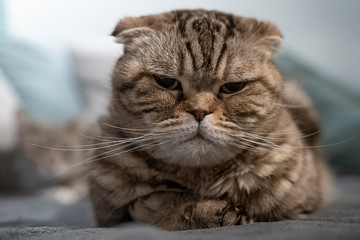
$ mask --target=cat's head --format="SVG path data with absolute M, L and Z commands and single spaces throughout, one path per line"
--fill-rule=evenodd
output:
M 147 150 L 155 157 L 181 165 L 207 165 L 216 164 L 231 158 L 252 146 L 251 132 L 268 131 L 278 120 L 271 119 L 278 109 L 276 103 L 281 101 L 282 83 L 281 76 L 270 58 L 281 43 L 282 36 L 276 27 L 269 22 L 234 16 L 214 11 L 192 10 L 184 10 L 135 18 L 125 18 L 119 22 L 113 33 L 119 42 L 124 44 L 124 53 L 116 64 L 112 77 L 113 94 L 111 108 L 111 117 L 114 123 L 123 127 L 148 129 L 150 145 Z

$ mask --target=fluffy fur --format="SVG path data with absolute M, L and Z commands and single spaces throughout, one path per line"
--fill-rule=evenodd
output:
M 112 97 L 108 115 L 99 121 L 103 136 L 98 138 L 98 143 L 105 145 L 94 153 L 90 169 L 89 185 L 96 218 L 100 226 L 108 226 L 131 220 L 149 223 L 168 230 L 203 228 L 242 224 L 254 221 L 272 221 L 299 217 L 317 209 L 323 201 L 326 171 L 321 155 L 313 146 L 318 143 L 319 127 L 315 112 L 308 100 L 297 87 L 289 88 L 292 82 L 284 82 L 271 58 L 281 43 L 282 36 L 276 26 L 269 22 L 235 16 L 214 11 L 186 10 L 134 18 L 126 18 L 120 21 L 113 32 L 118 41 L 124 44 L 124 55 L 119 58 L 112 75 Z M 165 76 L 179 81 L 182 89 L 176 90 L 165 89 L 156 82 L 156 76 Z M 231 82 L 246 82 L 246 86 L 240 91 L 230 94 L 219 91 L 222 86 Z M 291 107 L 305 102 L 307 106 L 300 108 Z

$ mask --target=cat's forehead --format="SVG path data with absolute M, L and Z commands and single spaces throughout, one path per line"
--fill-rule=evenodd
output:
M 186 74 L 191 78 L 191 82 L 194 88 L 202 88 L 211 87 L 215 82 L 237 80 L 242 77 L 246 78 L 251 77 L 251 74 L 257 74 L 261 60 L 257 54 L 252 51 L 248 42 L 242 40 L 242 34 L 236 29 L 233 16 L 217 12 L 189 11 L 177 12 L 177 20 L 174 24 L 177 33 L 176 37 L 181 39 L 181 41 L 177 41 L 180 54 L 178 54 L 180 74 Z
M 260 58 L 250 50 L 236 42 L 235 38 L 226 40 L 224 39 L 224 35 L 217 35 L 210 32 L 203 31 L 202 34 L 195 34 L 196 31 L 192 30 L 182 37 L 173 33 L 167 34 L 168 39 L 166 39 L 155 47 L 151 41 L 146 49 L 153 48 L 153 51 L 148 51 L 149 55 L 145 57 L 144 65 L 152 74 L 164 75 L 175 78 L 179 78 L 188 83 L 190 87 L 196 90 L 207 90 L 212 88 L 214 84 L 221 83 L 239 81 L 251 78 L 259 73 L 262 63 Z M 199 24 L 204 24 L 205 21 L 198 19 Z
M 215 37 L 220 35 L 226 39 L 228 37 L 233 37 L 236 30 L 233 17 L 227 14 L 213 12 L 195 11 L 182 11 L 176 12 L 175 10 L 175 20 L 172 24 L 176 25 L 182 37 L 197 36 L 200 41 L 206 41 L 213 40 Z
M 131 69 L 143 69 L 147 73 L 166 76 L 174 78 L 180 77 L 188 81 L 192 88 L 199 89 L 208 88 L 221 81 L 238 81 L 244 79 L 250 79 L 261 72 L 261 66 L 269 59 L 280 43 L 281 35 L 275 26 L 268 22 L 262 22 L 255 19 L 239 17 L 215 11 L 193 10 L 184 10 L 161 14 L 145 16 L 136 18 L 126 18 L 120 21 L 112 34 L 120 38 L 120 42 L 125 44 L 125 53 L 133 62 Z M 134 64 L 140 68 L 133 68 Z

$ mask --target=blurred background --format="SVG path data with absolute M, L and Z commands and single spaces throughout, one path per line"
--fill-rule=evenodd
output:
M 68 168 L 88 157 L 86 151 L 66 151 L 41 147 L 33 145 L 63 148 L 87 144 L 91 139 L 97 118 L 106 111 L 109 95 L 110 74 L 115 61 L 122 54 L 122 45 L 114 43 L 110 34 L 119 19 L 128 16 L 135 16 L 158 13 L 175 9 L 192 8 L 212 9 L 249 17 L 269 20 L 275 23 L 284 35 L 284 43 L 276 62 L 284 74 L 296 78 L 312 99 L 318 109 L 322 121 L 323 149 L 334 172 L 338 174 L 360 174 L 360 64 L 360 1 L 354 0 L 308 0 L 298 1 L 276 0 L 229 0 L 225 1 L 207 0 L 164 0 L 148 1 L 134 0 L 130 1 L 112 0 L 0 0 L 0 191 L 30 191 L 56 184 L 78 185 L 77 180 L 82 171 L 75 167 Z

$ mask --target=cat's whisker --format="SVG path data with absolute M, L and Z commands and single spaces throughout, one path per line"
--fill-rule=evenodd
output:
M 87 163 L 92 160 L 95 159 L 100 160 L 104 158 L 102 156 L 107 154 L 115 152 L 120 149 L 127 146 L 126 145 L 132 146 L 135 143 L 139 144 L 140 143 L 147 142 L 147 141 L 159 139 L 160 138 L 154 137 L 150 138 L 146 138 L 146 136 L 144 136 L 141 138 L 139 137 L 135 139 L 127 139 L 127 141 L 119 143 L 120 144 L 114 146 L 119 146 L 118 148 L 112 149 L 108 151 L 104 152 L 101 153 L 88 158 L 80 162 L 73 165 L 73 167 Z M 150 145 L 145 143 L 142 146 Z
M 230 145 L 242 150 L 251 151 L 255 152 L 259 149 L 263 149 L 264 148 L 253 146 L 255 145 L 251 145 L 242 143 L 229 142 L 229 146 Z M 256 150 L 253 149 L 257 148 L 256 149 Z
M 246 143 L 238 141 L 242 139 L 235 139 L 232 141 L 228 141 L 228 145 L 229 144 L 233 146 L 241 148 L 239 149 L 250 150 L 256 147 L 256 145 L 246 142 Z M 239 145 L 240 144 L 242 145 Z
M 283 151 L 288 152 L 288 150 L 284 148 L 269 141 L 269 144 L 263 143 L 257 141 L 251 140 L 247 138 L 242 137 L 241 140 L 244 140 L 255 144 L 257 148 L 258 144 L 259 145 L 264 147 L 270 150 L 275 149 Z
M 358 133 L 358 134 L 338 142 L 328 144 L 318 145 L 312 145 L 301 147 L 292 146 L 293 149 L 307 149 L 316 148 L 329 147 L 345 143 L 354 139 L 360 136 L 360 133 Z M 274 139 L 299 139 L 308 137 L 316 134 L 320 132 L 321 132 L 321 129 L 310 134 L 298 137 L 290 138 L 271 138 Z M 269 143 L 273 143 L 264 138 L 259 136 L 254 136 L 254 135 L 250 137 L 252 137 L 256 138 L 257 137 L 260 139 Z M 275 144 L 277 147 L 281 147 L 279 146 Z
M 216 161 L 220 162 L 220 160 L 217 160 L 219 159 L 215 156 L 219 154 L 215 152 L 215 149 L 211 149 L 211 151 L 210 149 L 211 155 L 215 160 Z
M 239 166 L 240 166 L 240 164 L 237 158 L 236 159 L 236 154 L 232 153 L 228 153 L 229 155 L 229 159 L 231 160 Z M 229 143 L 228 144 L 229 146 Z
M 247 141 L 254 144 L 255 145 L 250 145 L 250 146 L 242 142 L 241 144 L 244 144 L 252 148 L 253 149 L 260 149 L 259 146 L 259 145 L 263 147 L 262 149 L 267 149 L 270 151 L 274 149 L 279 150 L 285 153 L 291 155 L 289 154 L 299 155 L 293 152 L 289 152 L 289 150 L 288 149 L 284 149 L 283 147 L 276 144 L 270 141 L 266 140 L 266 142 L 270 143 L 269 144 L 263 143 L 253 140 L 250 139 L 246 137 L 242 136 L 240 136 L 242 137 L 238 139 L 241 140 Z M 265 141 L 264 139 L 260 139 L 264 141 Z
M 116 126 L 109 124 L 105 124 L 105 125 L 125 133 L 141 135 L 145 134 L 160 135 L 167 134 L 170 132 L 156 132 L 149 130 L 151 129 L 141 128 L 128 128 L 117 126 Z
M 288 107 L 287 106 L 291 105 L 298 91 L 298 85 L 296 85 L 296 87 L 292 96 L 290 100 L 286 105 L 285 103 L 285 107 L 282 107 L 281 111 L 280 111 L 273 116 L 270 117 L 260 121 L 258 122 L 262 122 L 266 121 L 271 120 L 279 116 L 280 116 L 280 114 L 284 112 Z
M 271 150 L 271 149 L 275 149 L 280 150 L 286 153 L 288 153 L 288 150 L 283 148 L 283 147 L 276 144 L 272 142 L 267 139 L 265 139 L 261 137 L 259 137 L 255 135 L 250 135 L 249 137 L 257 139 L 259 139 L 266 142 L 270 144 L 270 145 L 265 144 L 254 141 L 254 143 L 259 145 L 262 144 L 262 146 L 264 146 Z M 242 137 L 241 139 L 248 141 L 246 138 Z
M 156 138 L 153 137 L 151 138 L 147 136 L 140 136 L 142 137 L 132 138 L 124 138 L 122 139 L 118 138 L 117 140 L 109 141 L 98 143 L 84 145 L 78 146 L 74 146 L 54 147 L 36 144 L 31 144 L 32 146 L 39 147 L 46 149 L 62 151 L 90 151 L 95 150 L 117 146 L 121 144 L 130 143 L 137 141 L 151 140 Z M 88 147 L 93 147 L 91 148 L 86 148 Z M 96 147 L 96 146 L 100 146 L 101 147 Z
M 269 141 L 267 142 L 270 144 L 263 143 L 253 140 L 252 140 L 249 138 L 242 135 L 243 136 L 239 136 L 240 138 L 238 139 L 243 140 L 244 140 L 248 142 L 263 146 L 268 147 L 279 147 L 279 146 Z
M 107 148 L 119 145 L 124 143 L 117 142 L 115 143 L 98 143 L 103 145 L 106 144 L 105 146 L 96 147 L 90 148 L 80 148 L 85 146 L 88 147 L 90 146 L 88 145 L 77 146 L 61 147 L 52 147 L 43 145 L 35 144 L 29 144 L 35 147 L 43 148 L 44 149 L 60 151 L 73 152 L 90 151 Z M 95 146 L 97 146 L 96 144 Z
M 258 137 L 262 139 L 266 139 L 283 140 L 299 139 L 303 139 L 308 138 L 322 132 L 322 130 L 318 130 L 309 134 L 296 137 L 276 137 L 260 136 L 258 134 L 257 138 Z
M 125 153 L 132 152 L 136 150 L 145 150 L 151 148 L 167 143 L 168 142 L 163 142 L 159 143 L 152 143 L 146 144 L 129 149 L 126 150 L 121 152 L 112 154 L 108 156 L 103 156 L 99 158 L 89 158 L 85 160 L 87 161 L 82 161 L 81 164 L 86 164 L 98 161 L 109 158 L 117 156 Z M 112 151 L 111 152 L 115 152 L 116 151 L 122 149 L 122 147 L 118 148 L 117 148 Z M 111 153 L 109 152 L 107 152 L 106 154 Z M 143 147 L 146 146 L 148 147 Z
M 84 160 L 71 165 L 65 166 L 59 173 L 54 175 L 51 179 L 55 178 L 59 176 L 63 173 L 72 168 L 84 165 L 86 163 L 90 160 L 98 157 L 99 156 L 103 155 L 107 153 L 109 153 L 121 148 L 122 146 L 116 148 L 102 153 L 88 158 Z M 113 147 L 118 146 L 123 144 L 125 143 L 118 143 L 111 146 L 109 147 Z M 68 149 L 65 151 L 69 151 Z M 128 144 L 130 144 L 129 142 Z M 57 150 L 56 148 L 55 150 Z
M 116 148 L 96 155 L 88 158 L 84 160 L 71 165 L 66 166 L 60 173 L 54 175 L 53 178 L 55 178 L 68 170 L 74 167 L 76 167 L 91 163 L 97 161 L 107 158 L 111 157 L 112 155 L 111 156 L 101 157 L 101 156 L 115 152 L 123 148 L 125 146 L 120 146 Z M 132 145 L 134 143 L 128 143 L 128 145 Z M 129 151 L 125 151 L 123 153 L 127 152 Z M 116 153 L 114 156 L 117 155 Z
M 269 140 L 265 137 L 260 136 L 258 135 L 247 133 L 245 133 L 245 136 L 251 139 L 252 138 L 258 139 L 268 143 L 273 146 L 278 147 L 279 147 L 278 145 Z
M 270 152 L 274 150 L 274 148 L 272 147 L 261 147 L 254 145 L 250 145 L 242 143 L 239 144 L 235 143 L 228 143 L 231 145 L 240 149 L 241 149 L 252 152 L 257 153 L 259 152 L 259 150 L 266 152 Z M 281 151 L 285 154 L 287 154 L 289 158 L 295 159 L 297 157 L 302 157 L 301 154 L 287 151 L 286 149 L 279 148 L 275 148 L 280 151 Z M 244 145 L 246 146 L 243 146 Z
M 109 127 L 125 131 L 134 132 L 144 132 L 149 131 L 149 129 L 143 128 L 129 128 L 117 126 L 106 123 L 104 123 L 104 125 Z
M 94 158 L 96 162 L 99 159 L 97 158 L 107 154 L 114 152 L 120 149 L 125 146 L 120 146 L 114 149 L 108 150 L 110 151 L 103 152 L 100 154 L 95 155 L 86 159 L 71 165 L 67 166 L 68 169 L 79 166 L 84 165 L 84 164 L 92 162 L 91 160 L 94 160 Z M 129 145 L 131 144 L 130 142 Z
M 151 133 L 147 133 L 149 134 L 144 134 L 140 136 L 131 138 L 125 138 L 115 137 L 111 138 L 111 140 L 106 137 L 104 139 L 101 137 L 97 137 L 89 136 L 82 134 L 78 134 L 81 136 L 95 140 L 105 141 L 109 142 L 116 141 L 137 141 L 135 140 L 146 138 L 150 136 L 156 137 L 162 135 L 155 135 Z
M 311 105 L 299 104 L 291 104 L 293 105 L 287 104 L 277 103 L 273 103 L 273 104 L 281 107 L 290 108 L 306 108 L 311 107 Z
M 110 142 L 116 139 L 117 141 L 119 138 L 108 139 L 103 137 L 104 136 L 87 136 L 89 135 L 79 133 L 79 136 L 90 139 L 95 140 L 107 142 Z
M 264 25 L 264 23 L 262 23 L 259 28 L 255 31 L 247 41 L 248 43 L 252 41 L 251 40 L 254 38 L 252 37 L 256 37 L 255 36 L 261 29 Z M 252 45 L 256 45 L 257 42 L 253 43 L 252 44 Z
M 122 149 L 120 148 L 124 146 L 120 146 L 120 147 L 113 149 L 110 150 L 102 153 L 100 154 L 95 155 L 86 159 L 71 165 L 67 166 L 68 169 L 79 166 L 84 165 L 84 164 L 92 162 L 91 160 L 97 160 L 97 158 L 101 156 L 115 151 L 120 149 Z
M 285 135 L 299 133 L 303 134 L 303 132 L 307 132 L 312 130 L 314 129 L 306 129 L 300 130 L 300 129 L 293 131 L 287 131 L 269 132 L 252 132 L 253 128 L 245 128 L 238 126 L 231 126 L 234 128 L 238 131 L 243 132 L 254 134 L 258 134 L 259 136 L 263 135 L 267 135 L 261 137 L 265 137 L 273 135 Z M 314 132 L 309 134 L 314 134 L 322 132 L 322 130 L 318 130 Z
M 326 144 L 320 145 L 313 145 L 302 147 L 293 147 L 298 149 L 300 148 L 301 149 L 310 149 L 319 148 L 330 147 L 345 143 L 353 140 L 359 137 L 360 135 L 360 133 L 357 134 L 353 136 L 338 142 Z
M 89 151 L 117 146 L 117 145 L 136 141 L 139 141 L 143 139 L 153 139 L 151 138 L 146 138 L 146 136 L 142 136 L 144 137 L 132 138 L 126 138 L 103 142 L 99 143 L 89 144 L 74 146 L 49 146 L 38 144 L 32 143 L 28 143 L 31 145 L 35 147 L 37 147 L 50 150 L 65 151 L 70 151 L 68 152 L 75 151 Z M 98 141 L 100 139 L 94 138 Z

